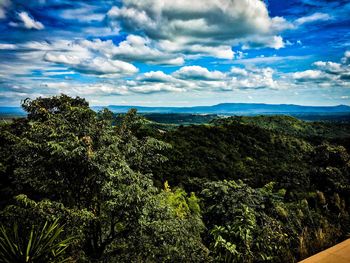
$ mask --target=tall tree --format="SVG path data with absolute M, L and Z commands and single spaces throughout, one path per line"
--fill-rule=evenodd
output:
M 16 186 L 15 192 L 25 194 L 17 198 L 17 205 L 8 207 L 4 213 L 8 218 L 21 212 L 32 220 L 37 216 L 42 216 L 45 221 L 48 217 L 63 216 L 73 222 L 71 231 L 80 233 L 82 248 L 89 259 L 111 261 L 116 257 L 120 261 L 140 261 L 144 258 L 154 258 L 161 257 L 165 261 L 178 257 L 179 259 L 189 256 L 193 250 L 197 262 L 206 257 L 206 249 L 201 243 L 200 233 L 204 229 L 199 214 L 189 209 L 184 218 L 171 211 L 172 204 L 163 192 L 153 186 L 151 175 L 152 167 L 165 160 L 160 153 L 165 144 L 150 138 L 137 139 L 133 134 L 135 111 L 128 112 L 120 126 L 112 126 L 113 114 L 107 110 L 97 113 L 90 109 L 87 102 L 83 99 L 62 95 L 49 98 L 39 98 L 35 100 L 24 100 L 23 107 L 29 115 L 24 122 L 25 127 L 16 133 L 8 129 L 7 133 L 1 135 L 11 141 L 7 145 L 12 172 L 10 178 Z M 177 235 L 177 231 L 183 231 L 183 235 Z M 166 225 L 167 231 L 161 230 Z M 159 232 L 155 236 L 152 232 Z

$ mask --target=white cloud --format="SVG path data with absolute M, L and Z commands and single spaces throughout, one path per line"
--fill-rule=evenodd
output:
M 146 62 L 152 64 L 175 65 L 181 65 L 185 62 L 182 56 L 177 56 L 170 53 L 164 52 L 158 49 L 154 46 L 152 46 L 152 42 L 150 39 L 134 35 L 129 35 L 126 40 L 121 42 L 118 46 L 112 49 L 113 56 L 116 58 L 125 60 L 129 61 L 133 61 Z
M 271 22 L 266 7 L 263 2 L 258 0 L 249 1 L 247 0 L 235 1 L 204 0 L 199 2 L 195 1 L 190 2 L 185 0 L 172 1 L 160 0 L 146 0 L 142 1 L 132 0 L 123 0 L 123 7 L 113 7 L 108 13 L 108 17 L 120 19 L 128 27 L 142 29 L 149 36 L 172 39 L 181 36 L 189 36 L 197 38 L 211 37 L 215 34 L 222 37 L 226 35 L 227 38 L 236 37 L 243 37 L 247 34 L 251 33 L 268 32 Z M 241 26 L 233 26 L 238 24 Z
M 305 71 L 299 72 L 295 72 L 292 76 L 296 81 L 303 84 L 305 82 L 309 83 L 312 85 L 317 85 L 321 87 L 337 87 L 350 88 L 350 65 L 346 63 L 348 63 L 348 56 L 350 55 L 348 51 L 346 51 L 343 58 L 341 60 L 342 64 L 334 62 L 328 61 L 327 62 L 321 61 L 314 62 L 313 65 L 317 69 L 310 69 Z
M 267 37 L 263 37 L 259 36 L 260 37 L 252 37 L 248 39 L 246 39 L 245 43 L 242 47 L 243 50 L 250 49 L 256 49 L 263 48 L 267 47 L 275 49 L 279 49 L 285 47 L 286 43 L 284 43 L 283 38 L 280 36 Z
M 64 19 L 73 20 L 78 20 L 82 22 L 93 22 L 95 21 L 100 22 L 104 19 L 105 15 L 106 14 L 96 12 L 96 6 L 94 6 L 78 2 L 78 5 L 73 9 L 64 9 L 63 11 L 59 12 L 59 16 Z
M 174 76 L 180 79 L 184 79 L 189 80 L 187 79 L 196 80 L 208 80 L 206 81 L 215 80 L 221 80 L 225 78 L 226 76 L 225 74 L 219 71 L 210 71 L 206 68 L 199 66 L 185 66 L 174 72 L 173 75 Z
M 67 55 L 63 53 L 48 53 L 44 56 L 44 60 L 51 62 L 58 63 L 60 63 L 70 65 L 76 65 L 80 63 L 81 63 L 81 59 L 79 56 L 69 55 L 69 54 Z
M 130 92 L 148 94 L 152 93 L 167 92 L 183 92 L 186 90 L 180 87 L 176 87 L 176 85 L 170 85 L 162 83 L 152 83 L 151 85 L 142 83 L 137 83 L 139 84 L 132 87 L 129 87 Z
M 235 75 L 248 76 L 248 74 L 247 70 L 237 67 L 232 67 L 230 71 L 231 73 Z
M 264 68 L 260 69 L 256 68 L 246 69 L 234 67 L 228 72 L 215 71 L 211 71 L 206 68 L 199 66 L 185 66 L 169 75 L 161 71 L 153 71 L 139 75 L 138 77 L 133 80 L 126 81 L 125 85 L 127 86 L 130 92 L 139 93 L 170 92 L 181 92 L 197 90 L 198 92 L 203 91 L 230 91 L 248 89 L 278 89 L 288 87 L 288 84 L 282 81 L 274 79 L 274 71 L 270 68 Z
M 294 25 L 290 22 L 285 19 L 286 18 L 280 17 L 276 17 L 272 18 L 272 26 L 271 24 L 272 31 L 276 32 L 280 32 L 289 29 L 294 29 Z
M 184 61 L 183 57 L 168 53 L 162 51 L 153 45 L 152 41 L 146 38 L 134 35 L 129 35 L 125 41 L 120 42 L 118 46 L 117 46 L 110 40 L 103 41 L 99 39 L 89 40 L 77 40 L 73 42 L 69 43 L 69 49 L 75 47 L 76 51 L 80 52 L 83 50 L 90 52 L 97 53 L 108 58 L 132 62 L 143 62 L 151 64 L 168 65 L 182 65 Z
M 265 89 L 267 88 L 272 89 L 276 89 L 283 88 L 284 84 L 275 80 L 273 76 L 274 74 L 274 70 L 270 68 L 260 68 L 244 69 L 233 67 L 231 70 L 231 77 L 230 85 L 226 88 L 233 89 L 237 88 L 240 89 Z
M 44 41 L 42 42 L 33 41 L 14 45 L 12 44 L 0 44 L 0 49 L 16 50 L 15 56 L 15 60 L 0 66 L 6 76 L 12 77 L 17 71 L 17 74 L 27 74 L 30 76 L 33 70 L 39 71 L 51 70 L 52 64 L 48 66 L 48 62 L 56 64 L 58 66 L 64 66 L 70 69 L 84 74 L 93 75 L 100 77 L 120 77 L 133 75 L 138 72 L 137 68 L 129 62 L 113 58 L 113 51 L 116 47 L 112 41 L 105 41 L 97 40 L 91 41 L 78 39 L 74 41 L 62 40 L 57 40 L 49 42 Z
M 275 56 L 260 56 L 252 58 L 240 59 L 237 60 L 233 62 L 235 63 L 244 64 L 265 64 L 270 63 L 283 62 L 293 60 L 291 61 L 298 60 L 303 60 L 308 58 L 311 56 L 277 56 L 273 55 Z
M 186 53 L 191 51 L 189 47 L 197 45 L 196 48 L 201 50 L 195 52 L 207 54 L 209 52 L 202 47 L 209 47 L 213 48 L 219 45 L 225 47 L 225 52 L 216 54 L 210 51 L 209 53 L 221 58 L 233 58 L 233 53 L 225 46 L 231 46 L 249 40 L 253 42 L 250 37 L 257 39 L 263 37 L 272 39 L 259 42 L 263 45 L 267 43 L 267 47 L 279 48 L 283 47 L 283 40 L 275 34 L 282 30 L 291 28 L 291 24 L 281 17 L 270 18 L 265 3 L 260 0 L 207 0 L 190 2 L 186 0 L 169 1 L 165 0 L 146 0 L 142 1 L 134 0 L 123 0 L 120 7 L 115 6 L 110 9 L 107 16 L 112 23 L 117 23 L 128 32 L 133 34 L 138 33 L 144 34 L 151 39 L 162 42 L 164 46 L 169 46 L 174 50 L 182 50 Z
M 174 54 L 180 53 L 184 54 L 187 58 L 191 59 L 200 57 L 205 56 L 213 57 L 221 59 L 233 59 L 235 54 L 232 50 L 231 45 L 220 45 L 220 44 L 213 46 L 204 45 L 200 44 L 187 44 L 186 41 L 181 41 L 181 38 L 176 41 L 164 40 L 159 40 L 158 43 L 159 47 L 166 52 L 171 53 L 176 53 Z
M 72 69 L 73 69 L 82 73 L 100 75 L 130 75 L 134 74 L 138 72 L 137 68 L 131 64 L 123 61 L 117 60 L 113 60 L 100 57 L 93 58 L 89 58 L 85 59 L 78 56 L 67 55 L 63 54 L 47 53 L 44 58 L 46 61 L 68 65 Z
M 0 43 L 0 50 L 13 50 L 17 48 L 17 46 L 13 44 Z
M 41 30 L 45 28 L 43 24 L 41 22 L 37 21 L 28 14 L 27 12 L 23 11 L 21 13 L 20 11 L 17 15 L 18 22 L 13 22 L 12 20 L 9 24 L 10 26 L 15 27 L 22 27 L 28 29 L 32 29 Z
M 318 70 L 304 70 L 306 71 L 299 72 L 295 72 L 293 75 L 294 79 L 298 80 L 299 81 L 303 81 L 316 80 L 321 78 L 323 74 L 322 75 L 322 71 Z
M 313 14 L 308 16 L 302 17 L 298 19 L 294 22 L 296 26 L 300 26 L 307 23 L 311 23 L 319 21 L 327 21 L 333 18 L 329 15 L 325 13 L 315 13 Z
M 329 62 L 318 61 L 312 64 L 314 65 L 321 70 L 322 70 L 328 73 L 335 73 L 335 74 L 343 72 L 344 69 L 341 64 L 333 62 L 327 61 Z
M 165 82 L 163 83 L 170 82 L 174 82 L 175 80 L 172 76 L 168 75 L 161 71 L 152 71 L 144 73 L 140 76 L 139 76 L 135 79 L 139 81 L 150 82 Z
M 128 89 L 125 87 L 109 83 L 96 83 L 86 84 L 67 82 L 62 81 L 60 82 L 44 82 L 41 86 L 51 93 L 55 94 L 64 93 L 68 95 L 72 95 L 74 96 L 78 95 L 85 96 L 98 96 L 121 95 L 125 95 L 129 93 Z

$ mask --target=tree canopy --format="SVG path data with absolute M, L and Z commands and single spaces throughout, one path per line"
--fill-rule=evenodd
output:
M 338 130 L 340 125 L 307 123 L 288 117 L 258 117 L 252 118 L 234 117 L 212 121 L 207 124 L 172 127 L 169 131 L 160 129 L 158 125 L 137 114 L 136 110 L 130 110 L 127 114 L 118 116 L 106 109 L 95 113 L 83 98 L 62 95 L 47 98 L 27 99 L 22 105 L 28 116 L 0 124 L 0 227 L 8 234 L 16 224 L 24 237 L 30 235 L 45 224 L 57 222 L 62 224 L 61 240 L 73 240 L 62 256 L 73 262 L 294 262 L 335 243 L 350 233 L 349 205 L 350 201 L 350 159 L 346 142 L 346 126 L 330 137 L 332 129 Z

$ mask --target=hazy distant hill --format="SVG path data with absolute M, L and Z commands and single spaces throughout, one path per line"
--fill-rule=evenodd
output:
M 213 114 L 236 115 L 246 115 L 269 114 L 327 114 L 350 113 L 350 106 L 345 105 L 331 106 L 304 106 L 288 104 L 262 104 L 240 103 L 223 103 L 218 105 L 208 106 L 178 107 L 154 107 L 113 105 L 106 106 L 112 111 L 116 113 L 123 113 L 132 108 L 136 108 L 139 112 L 148 113 L 181 113 L 204 114 Z M 0 114 L 24 114 L 23 110 L 19 107 L 0 107 Z M 94 106 L 93 109 L 98 110 L 105 107 L 100 106 Z
M 25 116 L 25 111 L 20 107 L 0 107 L 0 115 L 3 116 Z
M 107 107 L 114 112 L 125 112 L 131 108 L 136 108 L 140 112 L 174 113 L 186 113 L 209 114 L 227 114 L 244 115 L 267 114 L 277 114 L 318 113 L 350 113 L 350 106 L 345 105 L 333 106 L 305 106 L 286 104 L 281 104 L 277 105 L 271 104 L 261 104 L 239 103 L 224 103 L 216 105 L 208 106 L 180 107 L 154 107 L 132 106 L 125 106 L 111 105 Z

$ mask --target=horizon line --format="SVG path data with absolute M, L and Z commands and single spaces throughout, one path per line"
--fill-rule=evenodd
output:
M 122 107 L 137 107 L 156 108 L 154 107 L 161 108 L 183 108 L 204 107 L 209 107 L 216 106 L 224 104 L 236 104 L 257 105 L 265 105 L 282 106 L 280 105 L 287 106 L 291 106 L 312 107 L 336 107 L 343 106 L 350 107 L 350 105 L 346 104 L 324 105 L 306 105 L 302 104 L 286 103 L 275 103 L 253 102 L 221 102 L 223 103 L 219 103 L 208 105 L 198 105 L 176 106 L 168 106 L 160 105 L 162 106 L 155 105 L 149 106 L 151 105 L 144 105 L 124 104 L 120 104 L 98 105 L 91 105 L 89 102 L 89 107 L 111 107 L 115 106 Z M 0 108 L 22 108 L 22 106 L 21 105 L 17 106 L 9 105 L 0 105 Z

